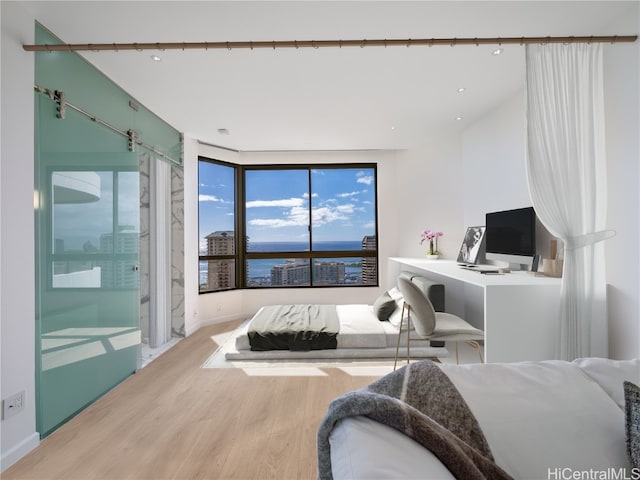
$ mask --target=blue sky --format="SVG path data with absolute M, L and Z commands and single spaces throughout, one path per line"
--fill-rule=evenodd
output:
M 310 200 L 313 210 L 314 241 L 360 241 L 364 235 L 375 235 L 375 195 L 374 172 L 372 168 L 326 169 L 311 170 L 311 199 L 307 188 L 308 170 L 246 170 L 247 214 L 247 226 L 250 242 L 308 241 L 308 209 Z M 200 240 L 214 230 L 233 230 L 233 168 L 200 162 Z

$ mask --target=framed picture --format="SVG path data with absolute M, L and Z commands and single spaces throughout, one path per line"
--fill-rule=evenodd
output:
M 459 252 L 457 260 L 458 263 L 469 264 L 475 264 L 480 250 L 486 227 L 484 226 L 476 226 L 472 227 L 468 227 Z

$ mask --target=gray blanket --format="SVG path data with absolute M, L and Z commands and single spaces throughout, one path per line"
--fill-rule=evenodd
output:
M 362 415 L 389 426 L 405 434 L 432 452 L 450 471 L 458 479 L 470 480 L 479 479 L 511 479 L 494 461 L 490 449 L 475 417 L 457 389 L 439 367 L 428 360 L 408 365 L 359 390 L 348 393 L 332 401 L 319 429 L 317 439 L 319 479 L 332 479 L 331 458 L 329 436 L 336 423 L 346 417 Z
M 248 334 L 251 350 L 256 351 L 279 350 L 305 351 L 337 348 L 337 337 L 340 327 L 335 305 L 307 304 L 291 304 L 287 305 L 272 305 L 263 307 L 256 316 L 252 319 L 248 329 Z

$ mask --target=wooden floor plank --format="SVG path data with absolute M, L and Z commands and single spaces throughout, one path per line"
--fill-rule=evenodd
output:
M 97 401 L 41 442 L 40 446 L 2 474 L 3 480 L 75 480 L 254 479 L 315 479 L 317 474 L 316 433 L 330 401 L 345 392 L 359 388 L 373 381 L 376 377 L 353 377 L 336 368 L 323 368 L 324 376 L 250 376 L 240 369 L 202 369 L 202 365 L 218 346 L 212 337 L 231 330 L 240 322 L 231 322 L 201 328 Z

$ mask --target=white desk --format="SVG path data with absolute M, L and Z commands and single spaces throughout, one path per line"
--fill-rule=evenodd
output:
M 400 271 L 410 271 L 445 284 L 445 308 L 447 312 L 457 314 L 473 325 L 485 331 L 485 361 L 490 362 L 508 362 L 552 359 L 556 357 L 556 347 L 559 335 L 559 315 L 560 279 L 533 275 L 527 272 L 516 272 L 498 275 L 486 274 L 463 269 L 454 262 L 445 260 L 429 260 L 417 258 L 391 257 L 389 265 L 389 287 L 394 286 Z

